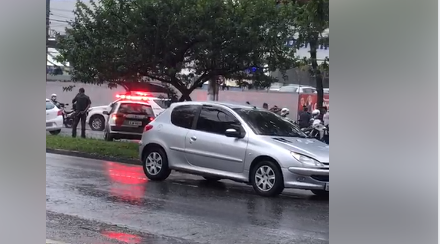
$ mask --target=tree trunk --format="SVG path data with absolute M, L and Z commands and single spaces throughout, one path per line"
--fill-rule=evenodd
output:
M 318 66 L 317 57 L 318 40 L 318 36 L 314 36 L 316 37 L 312 37 L 312 39 L 309 44 L 310 44 L 310 52 L 311 62 L 313 74 L 315 77 L 317 93 L 317 108 L 321 110 L 323 106 L 324 102 L 323 80 L 322 74 Z
M 213 78 L 209 80 L 208 95 L 208 101 L 218 101 L 218 95 L 219 87 L 216 76 Z
M 180 98 L 179 97 L 179 102 L 188 101 L 192 101 L 191 97 L 190 96 L 191 91 L 187 90 L 183 92 L 181 91 L 180 91 L 182 94 Z

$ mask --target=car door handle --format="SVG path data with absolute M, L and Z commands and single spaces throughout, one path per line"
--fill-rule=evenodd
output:
M 193 135 L 190 139 L 190 142 L 193 142 L 197 140 L 198 139 L 194 136 Z

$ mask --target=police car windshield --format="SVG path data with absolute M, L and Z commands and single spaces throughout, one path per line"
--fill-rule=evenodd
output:
M 152 107 L 146 104 L 136 103 L 121 103 L 119 109 L 118 108 L 118 113 L 129 114 L 143 114 L 152 115 L 153 113 Z

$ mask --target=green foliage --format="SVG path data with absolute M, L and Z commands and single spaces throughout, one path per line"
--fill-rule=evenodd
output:
M 310 47 L 310 58 L 305 58 L 299 61 L 300 65 L 309 67 L 310 74 L 315 78 L 318 97 L 318 102 L 320 108 L 323 103 L 323 99 L 324 95 L 323 90 L 323 73 L 327 73 L 329 69 L 329 59 L 327 58 L 320 64 L 318 64 L 317 55 L 317 50 L 320 45 L 324 45 L 329 46 L 329 35 L 323 35 L 323 32 L 329 28 L 329 0 L 301 0 L 293 3 L 294 13 L 295 11 L 294 23 L 295 21 L 294 27 L 297 37 L 297 46 L 307 43 Z
M 98 2 L 92 1 L 87 5 L 81 2 L 76 2 L 75 19 L 66 30 L 66 37 L 58 36 L 58 44 L 60 55 L 58 61 L 70 63 L 73 67 L 72 76 L 73 80 L 89 83 L 136 81 L 144 77 L 170 84 L 184 94 L 188 94 L 203 83 L 217 76 L 232 77 L 237 76 L 248 79 L 256 80 L 266 87 L 271 78 L 264 75 L 264 71 L 280 69 L 285 70 L 292 68 L 295 64 L 295 50 L 284 45 L 286 40 L 292 35 L 291 28 L 294 24 L 294 5 L 290 4 L 277 7 L 272 0 L 248 0 L 244 1 L 232 0 L 217 1 L 207 0 L 99 0 Z M 261 72 L 252 75 L 242 71 L 252 67 L 259 67 Z M 181 70 L 190 70 L 184 74 Z

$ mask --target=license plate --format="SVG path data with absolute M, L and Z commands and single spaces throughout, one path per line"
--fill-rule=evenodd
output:
M 326 183 L 325 186 L 325 191 L 329 191 L 329 183 Z
M 129 125 L 136 126 L 141 126 L 142 124 L 142 122 L 140 121 L 129 121 Z

